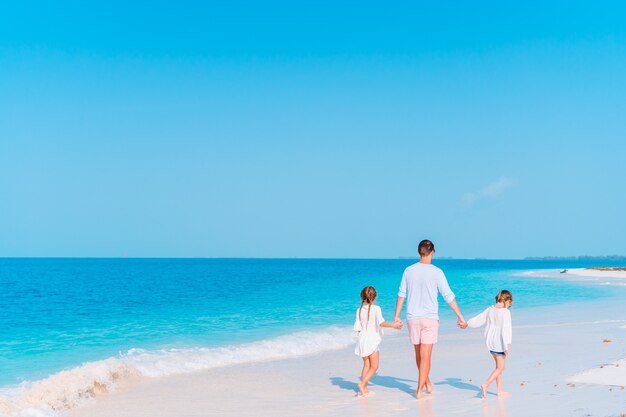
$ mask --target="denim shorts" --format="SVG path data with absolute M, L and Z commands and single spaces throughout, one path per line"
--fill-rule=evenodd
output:
M 493 355 L 500 356 L 506 356 L 506 353 L 504 352 L 499 352 L 491 351 L 489 352 Z

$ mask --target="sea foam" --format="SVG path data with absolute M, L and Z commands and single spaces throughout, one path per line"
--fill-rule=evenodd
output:
M 212 348 L 198 347 L 194 348 L 153 350 L 133 349 L 117 357 L 86 363 L 75 368 L 54 374 L 44 379 L 32 382 L 27 382 L 11 387 L 0 389 L 0 416 L 17 417 L 46 417 L 53 416 L 92 400 L 102 393 L 114 391 L 121 382 L 136 378 L 154 378 L 177 374 L 186 373 L 239 364 L 283 359 L 314 354 L 344 348 L 352 343 L 350 328 L 330 327 L 319 331 L 302 331 L 265 340 L 243 344 Z

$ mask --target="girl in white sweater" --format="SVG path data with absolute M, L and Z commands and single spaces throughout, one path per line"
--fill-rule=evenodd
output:
M 385 322 L 380 307 L 374 304 L 378 294 L 373 286 L 365 286 L 361 292 L 361 304 L 356 313 L 356 320 L 354 326 L 354 331 L 358 334 L 358 338 L 355 349 L 355 354 L 361 357 L 363 361 L 363 366 L 361 374 L 361 382 L 358 384 L 359 396 L 368 396 L 368 391 L 367 386 L 369 381 L 378 370 L 379 360 L 379 345 L 382 339 L 382 327 L 392 327 L 398 329 L 402 327 L 402 322 Z
M 502 389 L 502 374 L 505 368 L 506 357 L 509 353 L 512 339 L 512 334 L 511 315 L 509 309 L 513 302 L 512 294 L 506 290 L 501 290 L 495 298 L 496 304 L 489 307 L 480 314 L 474 317 L 467 322 L 467 326 L 472 327 L 480 327 L 486 324 L 485 334 L 486 340 L 486 344 L 495 361 L 495 369 L 491 374 L 485 383 L 481 385 L 482 397 L 486 398 L 488 386 L 495 380 L 497 385 L 497 395 L 501 396 L 509 394 Z

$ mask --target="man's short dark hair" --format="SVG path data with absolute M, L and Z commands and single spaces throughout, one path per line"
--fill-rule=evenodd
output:
M 419 243 L 418 250 L 420 257 L 429 255 L 436 250 L 433 243 L 429 240 L 423 240 Z

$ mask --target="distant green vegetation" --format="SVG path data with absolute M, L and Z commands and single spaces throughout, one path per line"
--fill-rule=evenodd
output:
M 585 269 L 587 269 L 603 271 L 626 271 L 626 267 L 589 267 Z
M 581 261 L 588 260 L 612 260 L 610 261 L 619 260 L 626 260 L 626 256 L 620 255 L 596 256 L 590 256 L 584 255 L 582 256 L 570 256 L 560 257 L 556 256 L 540 257 L 527 257 L 523 259 L 528 260 L 583 260 Z

